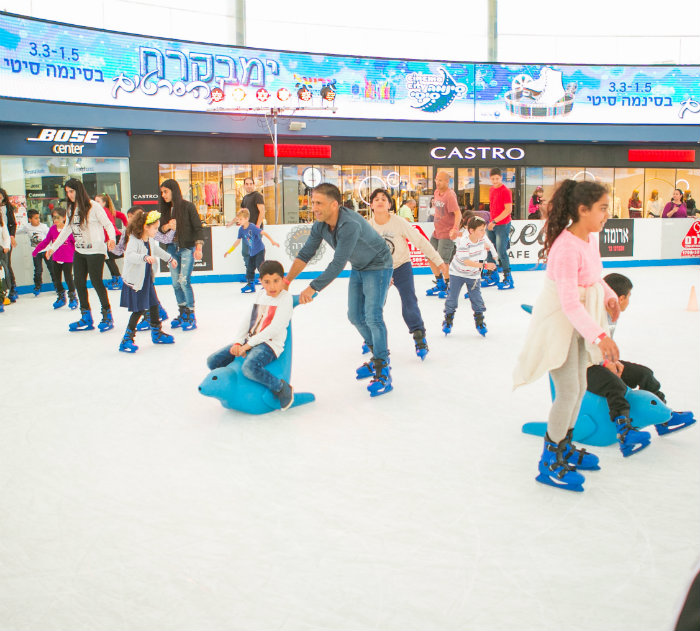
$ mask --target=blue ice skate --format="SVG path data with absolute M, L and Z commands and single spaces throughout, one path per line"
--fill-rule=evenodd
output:
M 671 419 L 664 423 L 656 424 L 655 428 L 659 436 L 666 435 L 693 425 L 696 421 L 693 412 L 687 411 L 678 412 L 674 411 L 671 415 Z
M 413 335 L 415 346 L 417 356 L 422 360 L 424 360 L 429 350 L 426 339 L 424 330 L 420 329 L 413 331 L 412 335 Z
M 567 445 L 566 438 L 559 443 L 555 443 L 546 435 L 544 441 L 544 447 L 542 455 L 538 465 L 538 474 L 535 479 L 541 483 L 559 488 L 576 492 L 582 492 L 585 480 L 584 476 L 576 471 L 574 467 L 567 462 L 564 456 L 564 451 Z
M 439 296 L 440 292 L 447 291 L 447 285 L 443 277 L 439 275 L 434 282 L 434 286 L 430 289 L 426 290 L 426 296 Z

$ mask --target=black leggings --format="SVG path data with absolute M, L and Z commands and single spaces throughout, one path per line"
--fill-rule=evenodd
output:
M 73 280 L 73 276 L 72 272 L 73 268 L 73 263 L 66 262 L 62 263 L 56 261 L 52 261 L 53 265 L 53 276 L 57 294 L 64 294 L 62 279 L 64 275 L 66 284 L 67 284 L 69 293 L 75 293 L 75 286 Z
M 8 286 L 8 290 L 11 291 L 16 288 L 16 281 L 14 272 L 12 268 L 12 254 L 13 248 L 11 247 L 8 252 L 6 256 L 7 257 L 6 264 L 6 282 Z M 7 273 L 9 269 L 9 274 Z
M 159 311 L 158 305 L 150 307 L 148 311 L 134 312 L 131 315 L 128 324 L 128 329 L 134 330 L 142 317 L 144 317 L 148 314 L 151 326 L 153 327 L 160 328 Z
M 78 294 L 81 309 L 90 310 L 90 307 L 87 288 L 87 280 L 88 274 L 93 287 L 98 295 L 101 305 L 102 311 L 110 310 L 110 305 L 107 292 L 102 279 L 105 258 L 103 254 L 92 254 L 86 255 L 76 251 L 74 258 L 73 268 L 75 284 Z
M 112 278 L 116 278 L 121 275 L 118 267 L 116 261 L 117 258 L 122 258 L 122 256 L 116 256 L 110 252 L 109 252 L 106 260 L 106 264 L 111 274 Z
M 614 374 L 609 369 L 599 365 L 590 366 L 587 371 L 587 390 L 593 393 L 606 398 L 609 406 L 612 421 L 618 416 L 629 416 L 630 405 L 625 398 L 627 387 L 649 391 L 665 402 L 665 395 L 660 390 L 661 385 L 655 377 L 652 370 L 645 366 L 622 360 L 624 367 L 621 378 Z

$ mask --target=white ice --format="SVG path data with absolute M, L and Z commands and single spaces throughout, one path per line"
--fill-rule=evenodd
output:
M 386 308 L 395 391 L 372 400 L 353 372 L 361 362 L 360 339 L 346 319 L 347 279 L 338 279 L 311 304 L 294 310 L 294 387 L 317 394 L 315 404 L 254 418 L 226 410 L 215 400 L 198 395 L 197 386 L 206 375 L 205 356 L 229 341 L 229 332 L 253 298 L 239 294 L 240 284 L 196 285 L 198 330 L 176 334 L 176 345 L 153 347 L 147 333 L 138 334 L 139 351 L 133 357 L 116 351 L 128 314 L 115 307 L 116 330 L 68 334 L 67 324 L 78 316 L 64 308 L 54 313 L 52 295 L 24 296 L 0 315 L 1 380 L 0 389 L 0 628 L 4 630 L 344 630 L 668 630 L 700 549 L 700 427 L 653 439 L 647 451 L 624 460 L 616 446 L 598 449 L 603 470 L 588 473 L 584 494 L 569 493 L 534 482 L 542 440 L 520 433 L 522 422 L 546 419 L 550 399 L 546 381 L 511 392 L 511 372 L 529 320 L 518 305 L 534 301 L 544 279 L 541 272 L 515 273 L 515 291 L 486 290 L 488 337 L 477 336 L 468 303 L 461 301 L 449 339 L 440 332 L 443 301 L 423 295 L 431 279 L 416 278 L 431 354 L 421 364 L 401 318 L 398 293 L 392 288 Z M 685 310 L 691 285 L 700 286 L 697 266 L 622 269 L 634 282 L 631 308 L 622 316 L 616 336 L 624 357 L 653 367 L 673 408 L 700 411 L 700 314 Z M 175 312 L 172 288 L 157 287 L 170 316 Z M 307 285 L 301 279 L 291 285 L 296 293 Z

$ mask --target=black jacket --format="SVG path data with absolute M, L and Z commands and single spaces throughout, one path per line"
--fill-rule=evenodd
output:
M 6 200 L 5 202 L 6 214 L 7 222 L 7 226 L 6 226 L 11 237 L 14 237 L 16 234 L 16 221 L 14 212 L 10 208 Z M 3 215 L 3 220 L 5 217 L 5 212 Z
M 173 218 L 176 220 L 176 232 L 174 241 L 180 248 L 190 248 L 195 246 L 196 242 L 203 242 L 204 239 L 202 227 L 202 222 L 193 203 L 185 200 L 180 208 L 174 210 L 171 208 L 162 212 L 160 221 L 162 226 L 167 223 Z

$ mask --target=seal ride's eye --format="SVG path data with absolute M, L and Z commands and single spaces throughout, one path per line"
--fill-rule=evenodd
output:
M 651 405 L 657 406 L 655 405 L 657 405 L 657 401 L 653 400 L 651 401 Z
M 218 376 L 214 376 L 213 375 L 212 380 L 217 380 L 218 378 Z

